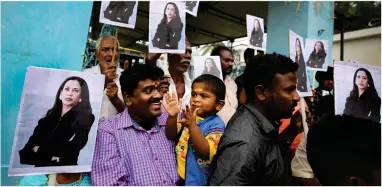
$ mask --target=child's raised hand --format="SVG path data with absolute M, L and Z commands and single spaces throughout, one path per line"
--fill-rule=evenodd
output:
M 187 104 L 186 109 L 183 109 L 183 117 L 179 122 L 183 124 L 185 127 L 190 128 L 196 125 L 197 125 L 196 122 L 197 110 L 198 112 L 199 108 L 194 109 L 193 113 L 192 111 L 188 105 Z
M 179 99 L 178 103 L 176 100 L 176 97 L 174 92 L 173 91 L 171 95 L 167 93 L 165 94 L 164 95 L 165 102 L 162 100 L 161 102 L 163 106 L 169 115 L 169 116 L 173 117 L 177 116 L 180 111 L 182 104 L 182 99 Z

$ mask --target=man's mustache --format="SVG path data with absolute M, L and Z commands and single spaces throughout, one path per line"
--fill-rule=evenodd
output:
M 181 64 L 185 64 L 190 65 L 191 62 L 188 60 L 183 60 L 182 59 Z
M 163 99 L 159 98 L 153 98 L 149 100 L 149 104 L 156 103 L 161 103 L 159 102 Z

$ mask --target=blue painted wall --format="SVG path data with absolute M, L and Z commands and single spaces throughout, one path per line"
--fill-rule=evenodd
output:
M 312 38 L 328 40 L 329 45 L 326 51 L 329 57 L 328 61 L 329 61 L 328 65 L 333 66 L 332 57 L 332 53 L 334 24 L 334 20 L 331 19 L 333 2 L 326 1 L 320 12 L 316 13 L 315 8 L 315 2 L 311 1 L 301 1 L 300 6 L 300 11 L 296 12 L 296 9 L 298 5 L 297 1 L 294 2 L 274 1 L 272 2 L 268 2 L 267 43 L 267 53 L 271 53 L 275 52 L 289 56 L 288 41 L 288 31 L 289 29 L 293 31 L 304 38 L 304 44 L 306 39 L 307 38 Z M 323 29 L 325 30 L 318 38 L 318 30 Z M 309 79 L 312 80 L 312 72 L 308 72 Z M 315 81 L 315 87 L 319 84 Z
M 289 38 L 288 34 L 289 29 L 293 31 L 298 34 L 304 38 L 306 38 L 307 34 L 307 28 L 309 8 L 309 2 L 301 2 L 300 7 L 300 11 L 296 12 L 297 2 L 287 2 L 286 4 L 282 1 L 274 2 L 268 2 L 268 10 L 267 33 L 267 53 L 271 53 L 276 52 L 284 55 L 289 56 L 288 42 Z
M 2 92 L 1 97 L 1 179 L 2 177 L 1 185 L 15 185 L 19 177 L 7 177 L 9 161 L 15 132 L 15 128 L 26 70 L 27 66 L 36 66 L 80 71 L 82 66 L 82 61 L 81 57 L 84 53 L 88 32 L 92 7 L 93 2 L 1 2 L 1 87 Z

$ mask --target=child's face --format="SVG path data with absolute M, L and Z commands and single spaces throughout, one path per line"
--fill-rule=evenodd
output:
M 191 109 L 194 110 L 197 108 L 199 108 L 197 115 L 203 118 L 208 116 L 214 114 L 222 108 L 221 103 L 217 101 L 216 95 L 214 94 L 208 86 L 203 83 L 194 83 L 192 87 L 191 98 L 190 105 L 191 103 Z

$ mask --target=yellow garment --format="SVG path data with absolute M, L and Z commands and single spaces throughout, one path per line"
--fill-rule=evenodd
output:
M 183 179 L 185 179 L 186 162 L 188 147 L 188 143 L 190 136 L 189 129 L 185 126 L 184 129 L 177 144 L 175 148 L 176 152 L 177 165 L 178 169 L 178 175 Z M 210 159 L 208 160 L 204 160 L 207 164 L 211 164 L 213 158 L 216 153 L 218 145 L 220 141 L 220 139 L 223 134 L 219 134 L 209 134 L 205 137 L 209 144 L 210 152 Z M 182 125 L 179 122 L 177 125 L 177 132 L 178 134 L 181 129 Z M 203 118 L 197 117 L 196 122 L 197 120 L 197 124 L 200 120 L 204 120 Z

